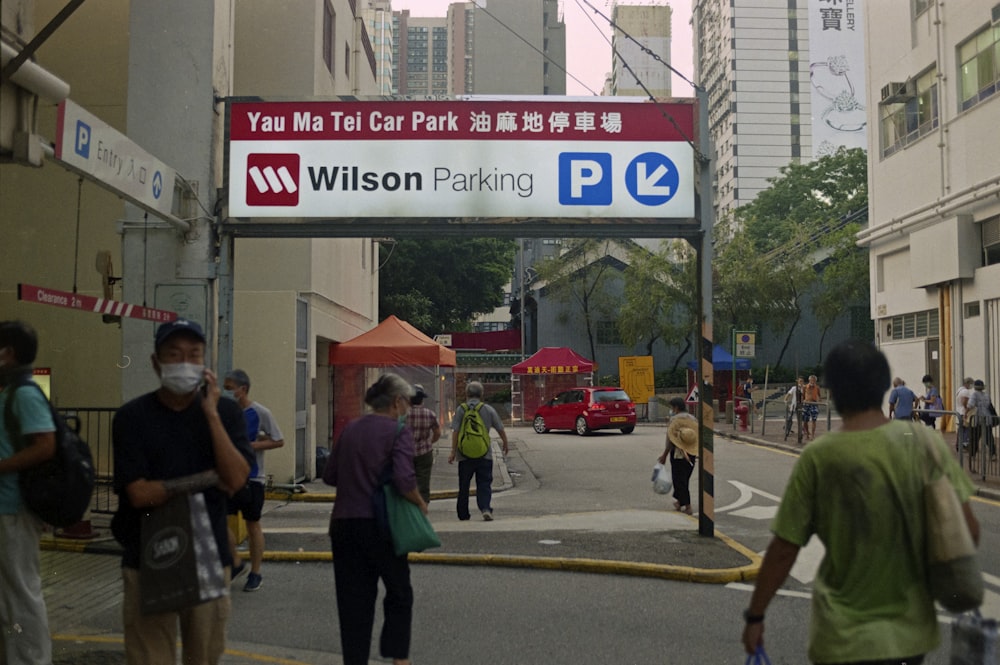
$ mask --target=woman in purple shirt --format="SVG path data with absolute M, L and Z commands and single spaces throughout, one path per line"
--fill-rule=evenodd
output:
M 387 465 L 392 465 L 391 482 L 404 497 L 427 512 L 427 506 L 418 491 L 413 463 L 414 445 L 411 430 L 402 426 L 410 405 L 413 388 L 398 375 L 386 373 L 366 391 L 365 402 L 374 412 L 356 419 L 346 426 L 333 448 L 322 478 L 326 483 L 338 487 L 331 519 L 330 530 L 343 661 L 345 665 L 368 665 L 379 577 L 385 586 L 384 623 L 380 639 L 381 657 L 392 658 L 394 665 L 409 665 L 413 595 L 407 556 L 395 556 L 390 538 L 381 533 L 375 521 L 372 498 L 379 487 L 379 479 Z

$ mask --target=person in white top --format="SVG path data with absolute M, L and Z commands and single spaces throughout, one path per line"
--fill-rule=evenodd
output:
M 964 427 L 964 417 L 968 407 L 969 398 L 974 392 L 973 386 L 974 380 L 972 377 L 966 377 L 963 381 L 962 387 L 957 391 L 955 400 L 954 409 L 958 415 L 956 439 L 956 450 L 960 444 L 963 447 L 967 447 L 969 443 L 969 428 Z

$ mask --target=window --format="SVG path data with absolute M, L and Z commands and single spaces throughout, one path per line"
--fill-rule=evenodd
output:
M 329 2 L 324 2 L 323 33 L 323 42 L 322 49 L 324 62 L 329 72 L 333 74 L 334 63 L 333 40 L 335 29 L 335 23 L 336 15 Z
M 349 80 L 350 76 L 350 44 L 345 42 L 344 59 L 344 67 L 345 75 Z
M 972 302 L 964 304 L 964 317 L 966 319 L 979 317 L 981 312 L 980 308 L 980 304 L 977 300 L 977 302 Z
M 622 342 L 615 322 L 606 320 L 597 322 L 596 329 L 596 340 L 597 344 L 608 345 L 620 345 Z
M 901 340 L 928 337 L 937 337 L 939 333 L 938 311 L 934 309 L 915 313 L 892 317 L 889 332 L 892 340 Z
M 927 10 L 932 4 L 933 0 L 913 0 L 913 14 L 914 18 L 915 18 Z
M 965 110 L 977 104 L 995 93 L 1000 75 L 1000 24 L 989 26 L 959 46 L 961 110 Z
M 1000 216 L 995 216 L 984 221 L 981 226 L 984 256 L 984 265 L 991 265 L 1000 264 Z
M 890 156 L 938 127 L 939 121 L 937 74 L 936 67 L 932 67 L 917 78 L 915 82 L 906 83 L 913 89 L 903 91 L 891 98 L 898 100 L 880 104 L 880 133 L 882 157 Z

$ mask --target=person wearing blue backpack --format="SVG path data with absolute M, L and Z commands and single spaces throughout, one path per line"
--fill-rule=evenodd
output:
M 482 383 L 473 380 L 466 385 L 467 401 L 458 407 L 452 422 L 452 449 L 448 461 L 450 465 L 458 460 L 459 487 L 456 507 L 459 520 L 470 520 L 469 497 L 471 481 L 475 476 L 477 492 L 476 497 L 477 505 L 485 521 L 493 521 L 493 510 L 491 505 L 493 472 L 492 446 L 489 435 L 490 427 L 496 431 L 502 442 L 502 451 L 505 456 L 508 452 L 508 442 L 502 421 L 493 407 L 482 402 L 484 389 Z
M 21 321 L 2 321 L 0 325 L 0 412 L 4 411 L 7 401 L 18 395 L 13 411 L 21 433 L 28 445 L 16 452 L 14 444 L 6 427 L 0 427 L 0 599 L 0 662 L 9 665 L 51 665 L 51 643 L 46 608 L 41 587 L 39 549 L 42 522 L 22 503 L 17 473 L 51 459 L 56 451 L 55 424 L 43 394 L 32 387 L 26 390 L 16 389 L 31 372 L 38 348 L 37 335 L 32 327 Z

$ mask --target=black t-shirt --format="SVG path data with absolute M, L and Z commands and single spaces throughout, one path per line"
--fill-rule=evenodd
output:
M 114 475 L 113 482 L 114 490 L 119 496 L 119 505 L 112 524 L 112 532 L 124 548 L 123 567 L 138 568 L 140 563 L 140 537 L 141 511 L 130 504 L 125 488 L 136 479 L 165 480 L 180 477 L 216 468 L 210 431 L 198 397 L 183 411 L 177 412 L 164 405 L 153 392 L 131 400 L 118 410 L 113 420 Z M 250 465 L 255 456 L 247 438 L 246 424 L 242 410 L 235 401 L 223 398 L 218 402 L 218 410 L 224 427 L 233 443 Z M 223 565 L 231 565 L 232 561 L 228 543 L 226 515 L 226 493 L 216 488 L 208 488 L 203 493 Z

